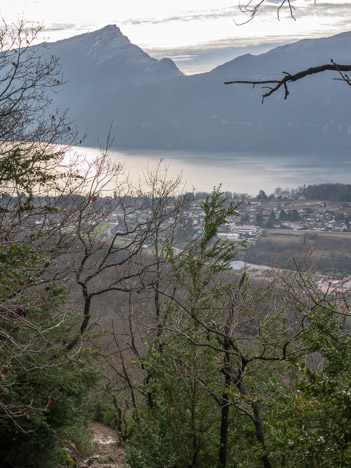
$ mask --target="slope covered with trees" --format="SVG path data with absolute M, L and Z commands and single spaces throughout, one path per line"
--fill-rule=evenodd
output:
M 94 413 L 114 426 L 132 467 L 274 467 L 283 466 L 340 467 L 350 465 L 350 365 L 349 300 L 343 288 L 331 282 L 321 284 L 298 264 L 295 272 L 278 272 L 258 283 L 245 274 L 237 276 L 229 269 L 237 244 L 217 239 L 218 230 L 228 217 L 235 217 L 237 207 L 227 203 L 218 188 L 201 203 L 205 223 L 194 235 L 186 236 L 191 222 L 184 209 L 192 197 L 177 195 L 182 180 L 171 180 L 161 168 L 147 174 L 139 184 L 133 187 L 120 166 L 110 162 L 106 150 L 95 160 L 67 154 L 57 143 L 64 137 L 74 144 L 76 135 L 63 113 L 48 113 L 51 88 L 61 84 L 55 59 L 45 62 L 29 47 L 33 39 L 22 26 L 2 32 L 2 76 L 0 84 L 0 260 L 0 455 L 3 466 L 23 468 L 70 466 L 78 463 L 67 456 L 67 442 L 74 442 L 80 450 L 89 449 L 89 420 Z

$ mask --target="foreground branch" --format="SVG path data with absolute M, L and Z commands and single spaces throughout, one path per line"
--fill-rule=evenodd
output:
M 284 99 L 287 99 L 289 93 L 288 84 L 295 82 L 309 76 L 327 71 L 337 71 L 340 76 L 340 80 L 344 81 L 348 84 L 351 85 L 349 77 L 342 72 L 351 72 L 351 65 L 340 65 L 331 60 L 332 63 L 306 69 L 292 75 L 287 72 L 282 72 L 285 76 L 280 80 L 267 80 L 259 81 L 239 80 L 226 82 L 223 84 L 250 84 L 254 87 L 257 85 L 272 85 L 263 87 L 269 90 L 262 95 L 262 104 L 265 98 L 270 96 L 282 87 L 284 88 Z
M 248 20 L 241 22 L 237 22 L 234 20 L 237 25 L 241 25 L 246 24 L 252 21 L 258 13 L 263 6 L 266 0 L 247 0 L 243 3 L 239 1 L 239 8 L 240 12 L 247 16 Z M 290 16 L 293 20 L 297 20 L 294 15 L 295 8 L 292 4 L 292 0 L 281 0 L 277 7 L 276 11 L 277 15 L 277 19 L 280 20 L 280 13 L 284 6 L 288 8 Z M 313 2 L 315 5 L 317 0 L 314 0 Z

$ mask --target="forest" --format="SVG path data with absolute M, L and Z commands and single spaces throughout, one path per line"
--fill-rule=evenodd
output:
M 230 261 L 235 258 L 237 245 L 217 239 L 218 230 L 228 217 L 236 217 L 238 206 L 227 203 L 219 185 L 201 203 L 205 221 L 202 232 L 187 238 L 185 209 L 192 199 L 182 193 L 182 177 L 170 178 L 162 165 L 145 173 L 137 184 L 130 181 L 122 166 L 109 159 L 109 139 L 97 158 L 90 158 L 70 149 L 81 140 L 66 113 L 50 108 L 50 92 L 59 90 L 62 80 L 58 62 L 53 58 L 43 62 L 31 47 L 38 31 L 21 26 L 5 28 L 1 37 L 0 120 L 0 309 L 0 458 L 2 467 L 39 468 L 83 466 L 82 461 L 93 449 L 90 425 L 94 418 L 112 426 L 126 454 L 126 465 L 134 468 L 179 467 L 342 467 L 351 465 L 351 395 L 350 391 L 351 341 L 349 331 L 349 298 L 331 283 L 322 289 L 304 257 L 296 261 L 295 269 L 258 281 L 230 269 Z
M 300 193 L 307 199 L 321 200 L 340 201 L 351 201 L 351 184 L 331 184 L 327 184 L 309 185 L 300 189 Z

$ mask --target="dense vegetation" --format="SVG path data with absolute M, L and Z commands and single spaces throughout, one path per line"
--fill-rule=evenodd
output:
M 350 461 L 348 434 L 349 415 L 342 410 L 347 402 L 341 403 L 349 388 L 348 380 L 350 339 L 340 320 L 339 299 L 320 294 L 311 281 L 298 273 L 258 284 L 250 281 L 245 274 L 236 280 L 226 270 L 226 262 L 233 252 L 228 245 L 219 245 L 213 238 L 220 223 L 228 213 L 224 208 L 217 192 L 203 204 L 206 215 L 206 229 L 201 241 L 181 256 L 174 257 L 171 250 L 169 256 L 171 281 L 163 288 L 163 298 L 158 305 L 162 320 L 155 322 L 155 337 L 149 341 L 143 354 L 137 362 L 144 378 L 137 390 L 143 395 L 136 406 L 136 429 L 127 446 L 132 466 L 140 467 L 224 466 L 252 467 L 257 466 L 346 466 Z M 342 418 L 341 427 L 333 417 Z
M 338 183 L 333 184 L 331 183 L 326 183 L 328 184 L 309 185 L 300 189 L 300 193 L 307 199 L 312 200 L 319 200 L 342 201 L 351 201 L 351 185 Z
M 274 201 L 285 199 L 295 200 L 301 197 L 303 197 L 308 200 L 333 201 L 347 202 L 351 200 L 351 184 L 333 183 L 321 183 L 323 184 L 306 185 L 291 189 L 283 189 L 279 187 L 275 189 L 272 193 L 268 195 L 262 190 L 260 190 L 256 198 L 261 202 Z M 247 198 L 248 194 L 240 194 L 229 192 L 224 192 L 224 196 L 227 198 L 233 198 L 239 200 L 243 198 Z M 211 194 L 205 192 L 200 192 L 195 194 L 195 198 L 202 199 Z

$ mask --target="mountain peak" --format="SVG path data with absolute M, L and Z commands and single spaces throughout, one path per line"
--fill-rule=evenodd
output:
M 96 30 L 96 32 L 99 31 L 105 31 L 118 32 L 122 34 L 119 27 L 115 24 L 110 24 L 105 26 L 99 30 Z
M 80 62 L 87 61 L 91 63 L 102 63 L 108 61 L 119 60 L 123 58 L 131 60 L 146 61 L 154 61 L 141 48 L 131 43 L 129 39 L 121 31 L 117 25 L 113 24 L 104 27 L 98 30 L 77 35 L 72 37 L 48 44 L 52 54 L 58 57 L 68 57 L 76 54 L 72 53 L 75 50 L 79 56 L 74 58 Z
M 131 42 L 121 31 L 117 25 L 111 24 L 98 30 L 81 34 L 70 38 L 48 44 L 46 44 L 45 53 L 58 57 L 61 63 L 63 73 L 71 83 L 65 86 L 72 89 L 75 80 L 88 84 L 87 75 L 94 79 L 92 81 L 104 82 L 104 86 L 111 87 L 112 90 L 127 83 L 146 83 L 165 80 L 176 77 L 182 74 L 171 59 L 158 60 L 151 57 L 139 47 Z
M 110 24 L 98 30 L 84 33 L 65 39 L 50 43 L 49 44 L 50 46 L 55 48 L 68 47 L 79 44 L 83 47 L 88 47 L 97 48 L 106 46 L 115 48 L 128 47 L 135 47 L 139 49 L 139 47 L 132 44 L 128 38 L 124 35 L 116 24 Z
M 136 46 L 132 45 L 128 37 L 125 36 L 117 25 L 113 24 L 114 25 L 108 25 L 98 30 L 91 32 L 82 35 L 87 42 L 91 47 L 98 48 L 103 47 L 116 48 L 118 49 L 128 47 L 128 48 L 133 47 L 140 49 Z
M 96 36 L 101 36 L 115 38 L 124 38 L 128 40 L 128 42 L 130 42 L 128 38 L 122 33 L 119 27 L 115 24 L 110 24 L 112 25 L 107 25 L 100 29 L 89 33 L 86 34 L 88 34 Z

